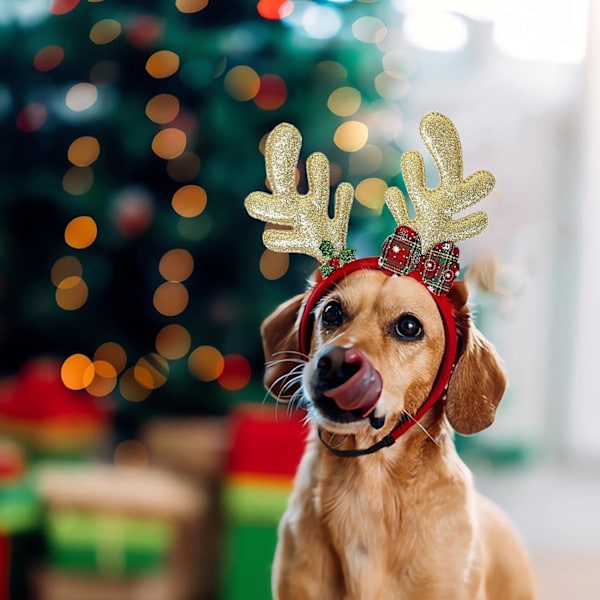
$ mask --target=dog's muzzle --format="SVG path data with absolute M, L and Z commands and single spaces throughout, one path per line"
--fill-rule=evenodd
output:
M 316 406 L 326 417 L 339 422 L 346 422 L 361 419 L 369 415 L 373 410 L 382 390 L 382 379 L 380 374 L 371 364 L 363 352 L 354 348 L 346 348 L 339 346 L 328 346 L 322 350 L 313 358 L 314 364 L 309 381 L 311 399 Z

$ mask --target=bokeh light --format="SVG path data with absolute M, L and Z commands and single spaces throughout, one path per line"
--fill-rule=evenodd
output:
M 110 362 L 102 360 L 94 360 L 88 368 L 92 371 L 92 377 L 91 381 L 85 388 L 88 393 L 93 396 L 100 397 L 107 396 L 115 389 L 117 382 L 117 372 L 114 366 Z
M 242 389 L 249 383 L 252 374 L 250 365 L 247 359 L 243 356 L 236 354 L 230 354 L 223 357 L 224 361 L 223 371 L 217 379 L 219 384 L 225 389 L 230 391 L 234 391 Z
M 63 363 L 61 367 L 61 379 L 65 387 L 74 390 L 81 390 L 90 384 L 93 378 L 93 370 L 89 369 L 92 362 L 85 354 L 77 353 L 68 357 Z
M 93 355 L 94 361 L 101 361 L 110 363 L 114 368 L 116 373 L 119 374 L 125 369 L 127 362 L 127 356 L 123 347 L 119 344 L 115 342 L 105 342 L 98 347 Z
M 287 97 L 287 88 L 285 83 L 279 76 L 272 74 L 267 74 L 260 77 L 260 82 L 259 89 L 254 97 L 254 101 L 257 106 L 264 110 L 274 110 L 280 108 L 284 103 Z
M 361 175 L 373 173 L 381 167 L 383 160 L 383 154 L 380 148 L 372 144 L 366 144 L 363 148 L 356 152 L 351 154 L 349 158 L 349 172 L 353 175 Z
M 163 93 L 155 96 L 149 100 L 146 106 L 145 113 L 150 120 L 159 124 L 165 124 L 171 122 L 178 116 L 180 109 L 180 103 L 178 98 L 171 94 Z
M 162 50 L 154 53 L 149 57 L 146 63 L 146 71 L 153 77 L 159 79 L 167 78 L 178 71 L 180 62 L 179 56 L 174 52 L 167 50 Z
M 40 103 L 30 103 L 21 109 L 16 120 L 16 124 L 18 129 L 24 132 L 33 132 L 39 130 L 45 123 L 48 116 L 48 112 L 46 106 Z
M 144 469 L 148 467 L 150 462 L 150 457 L 148 449 L 139 440 L 133 439 L 121 441 L 116 447 L 113 454 L 113 462 L 116 467 L 132 469 Z
M 177 324 L 169 324 L 162 328 L 157 334 L 155 343 L 157 351 L 165 358 L 171 360 L 175 360 L 183 357 L 189 350 L 191 346 L 191 336 L 187 329 L 181 325 Z
M 195 185 L 187 185 L 178 189 L 174 194 L 172 198 L 172 207 L 176 213 L 183 217 L 194 217 L 199 215 L 205 210 L 207 203 L 207 196 L 206 191 L 202 187 Z
M 113 41 L 121 34 L 122 28 L 120 23 L 113 19 L 103 19 L 93 25 L 90 31 L 89 37 L 92 42 L 98 45 L 102 45 L 107 44 Z
M 349 121 L 341 124 L 337 129 L 334 135 L 334 143 L 342 150 L 348 152 L 355 152 L 364 147 L 368 139 L 368 129 L 366 125 L 359 121 Z
M 369 178 L 362 181 L 356 186 L 355 195 L 358 202 L 369 208 L 380 211 L 384 203 L 384 195 L 387 188 L 386 182 L 378 178 Z
M 65 278 L 73 276 L 81 277 L 83 273 L 83 268 L 79 259 L 73 256 L 69 255 L 56 260 L 51 269 L 50 277 L 53 284 L 57 287 Z
M 363 42 L 376 44 L 384 40 L 388 32 L 386 25 L 378 18 L 370 16 L 364 16 L 357 19 L 352 26 L 352 30 L 354 37 L 358 40 Z
M 336 35 L 340 30 L 342 26 L 342 22 L 340 14 L 337 8 L 307 2 L 302 5 L 303 10 L 293 11 L 290 15 L 292 18 L 297 11 L 302 26 L 306 34 L 310 37 L 317 39 L 329 39 Z
M 96 239 L 98 230 L 95 220 L 89 216 L 80 216 L 71 220 L 65 229 L 64 237 L 67 244 L 73 248 L 78 249 L 83 249 L 89 247 Z
M 119 392 L 125 399 L 131 402 L 138 402 L 142 401 L 148 397 L 152 390 L 142 385 L 136 380 L 134 372 L 134 367 L 130 367 L 122 374 L 119 380 Z
M 160 388 L 166 383 L 169 372 L 169 366 L 165 358 L 156 353 L 150 353 L 139 359 L 134 368 L 134 377 L 139 384 L 148 389 L 153 390 Z
M 43 72 L 50 71 L 60 65 L 64 58 L 64 51 L 62 47 L 57 45 L 51 45 L 41 48 L 35 55 L 33 61 L 33 65 L 38 71 Z
M 409 81 L 406 77 L 394 75 L 392 71 L 385 71 L 376 75 L 374 79 L 375 88 L 378 94 L 383 98 L 387 100 L 400 100 L 406 96 L 410 88 Z
M 151 226 L 154 216 L 154 203 L 147 191 L 143 188 L 132 186 L 121 190 L 114 198 L 112 202 L 112 207 L 111 216 L 117 230 L 124 238 L 131 239 L 135 239 L 144 233 Z
M 287 271 L 289 267 L 289 255 L 286 253 L 274 252 L 267 249 L 262 253 L 259 265 L 260 273 L 268 280 L 275 280 L 283 276 Z
M 127 40 L 133 47 L 139 50 L 143 50 L 151 48 L 161 35 L 163 30 L 163 23 L 161 19 L 148 14 L 138 16 L 132 23 L 127 26 L 125 34 Z
M 176 0 L 175 4 L 178 10 L 183 13 L 193 13 L 198 12 L 204 9 L 208 4 L 208 0 Z
M 75 167 L 75 166 L 68 169 L 64 175 L 62 183 L 64 191 L 75 196 L 84 194 L 90 190 L 94 182 L 94 177 L 92 169 L 89 167 Z
M 52 0 L 50 7 L 50 13 L 54 15 L 62 15 L 67 13 L 71 11 L 79 4 L 79 0 Z
M 361 103 L 361 94 L 356 88 L 345 86 L 333 91 L 328 98 L 327 105 L 330 111 L 338 116 L 347 117 L 355 113 L 359 110 Z
M 180 248 L 167 251 L 161 258 L 159 264 L 159 271 L 163 278 L 171 282 L 182 282 L 189 278 L 193 271 L 194 265 L 194 260 L 189 251 Z
M 166 159 L 173 159 L 179 156 L 184 152 L 187 142 L 187 138 L 185 133 L 179 129 L 175 128 L 165 128 L 158 132 L 154 137 L 151 147 L 155 154 L 161 158 Z
M 67 154 L 68 160 L 74 165 L 80 167 L 86 167 L 94 163 L 98 158 L 100 151 L 100 146 L 98 140 L 92 136 L 82 136 L 73 141 L 70 145 Z
M 201 161 L 198 155 L 193 152 L 186 151 L 174 159 L 169 160 L 167 167 L 167 174 L 175 181 L 181 183 L 192 180 L 199 174 L 201 166 Z
M 224 367 L 224 358 L 220 352 L 212 346 L 208 345 L 204 345 L 193 350 L 188 360 L 188 367 L 193 376 L 202 381 L 207 382 L 216 380 L 222 374 Z
M 175 282 L 165 282 L 158 287 L 155 292 L 153 298 L 153 304 L 157 312 L 165 316 L 176 316 L 185 310 L 189 301 L 189 295 L 187 290 L 183 284 Z
M 278 20 L 289 16 L 294 7 L 293 2 L 286 0 L 259 0 L 257 6 L 257 11 L 263 18 L 271 20 Z
M 65 101 L 67 106 L 72 110 L 76 112 L 81 112 L 86 110 L 93 106 L 96 102 L 98 97 L 98 90 L 94 84 L 84 82 L 73 85 L 67 92 Z
M 247 101 L 253 99 L 259 91 L 260 85 L 260 79 L 255 70 L 248 66 L 241 65 L 232 68 L 225 77 L 224 84 L 226 90 L 230 96 L 239 101 Z
M 82 307 L 88 299 L 88 287 L 84 280 L 79 276 L 73 275 L 65 278 L 59 283 L 55 292 L 55 300 L 58 306 L 64 310 L 76 310 Z

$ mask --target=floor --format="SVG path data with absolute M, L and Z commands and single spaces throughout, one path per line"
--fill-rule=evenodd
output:
M 530 469 L 492 471 L 473 468 L 478 489 L 502 507 L 519 529 L 531 553 L 538 582 L 540 600 L 600 600 L 600 466 L 589 467 L 546 465 Z

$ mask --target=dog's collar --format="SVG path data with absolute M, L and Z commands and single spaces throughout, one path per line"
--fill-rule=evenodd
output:
M 430 408 L 444 397 L 457 360 L 459 355 L 459 345 L 453 306 L 451 300 L 445 295 L 439 295 L 431 293 L 442 319 L 445 336 L 445 347 L 443 357 L 435 380 L 428 397 L 419 408 L 414 415 L 404 415 L 394 429 L 380 440 L 368 448 L 362 449 L 337 449 L 326 443 L 319 428 L 319 438 L 329 451 L 338 456 L 345 457 L 356 457 L 373 453 L 383 448 L 391 446 L 396 440 L 418 422 Z M 308 356 L 312 331 L 314 323 L 314 310 L 324 294 L 352 272 L 364 270 L 380 269 L 378 257 L 369 257 L 351 261 L 327 277 L 320 280 L 312 290 L 304 307 L 300 322 L 299 339 L 301 352 Z M 413 278 L 422 283 L 421 276 L 416 270 L 406 275 Z

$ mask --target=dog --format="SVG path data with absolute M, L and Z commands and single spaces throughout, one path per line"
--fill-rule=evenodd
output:
M 536 597 L 532 572 L 524 546 L 507 517 L 493 503 L 475 491 L 471 473 L 456 453 L 452 430 L 471 435 L 490 425 L 507 384 L 500 358 L 469 317 L 467 285 L 457 280 L 448 294 L 458 341 L 458 358 L 440 398 L 419 415 L 434 385 L 448 345 L 443 317 L 427 287 L 410 276 L 391 277 L 376 269 L 358 269 L 328 288 L 310 313 L 311 321 L 304 355 L 299 330 L 311 289 L 281 304 L 263 323 L 261 330 L 266 362 L 264 385 L 277 399 L 295 401 L 300 398 L 310 423 L 305 452 L 299 465 L 287 508 L 280 522 L 272 575 L 272 589 L 275 600 L 532 600 Z M 393 441 L 389 436 L 401 423 L 407 431 Z M 383 447 L 377 440 L 390 441 Z

